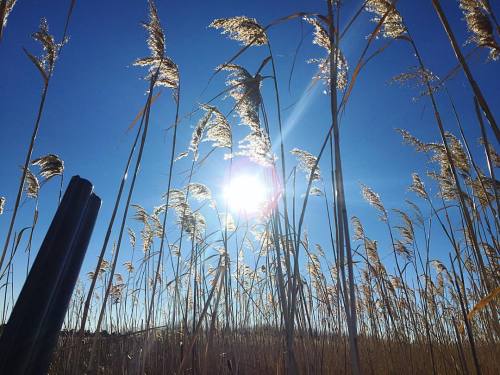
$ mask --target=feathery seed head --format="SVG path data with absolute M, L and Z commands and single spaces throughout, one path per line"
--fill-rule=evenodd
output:
M 464 14 L 468 29 L 472 34 L 468 41 L 476 43 L 478 46 L 488 48 L 490 49 L 489 58 L 496 61 L 500 55 L 500 46 L 495 39 L 493 32 L 493 27 L 487 13 L 488 11 L 481 0 L 460 0 L 460 7 Z
M 58 157 L 57 155 L 53 154 L 49 154 L 42 157 L 35 159 L 30 163 L 39 167 L 41 176 L 46 180 L 48 180 L 55 176 L 63 174 L 64 170 L 64 164 L 63 160 Z
M 299 168 L 306 173 L 306 178 L 308 181 L 311 177 L 311 173 L 317 161 L 317 158 L 308 152 L 297 148 L 293 148 L 291 153 L 296 156 L 299 162 Z M 315 181 L 320 180 L 320 172 L 319 167 L 317 165 L 312 174 L 312 180 Z
M 205 185 L 198 183 L 189 183 L 186 188 L 186 191 L 189 192 L 189 195 L 198 201 L 209 200 L 211 199 L 211 193 L 208 187 Z
M 6 0 L 5 8 L 4 10 L 3 19 L 0 19 L 0 29 L 5 27 L 7 24 L 7 20 L 9 15 L 13 9 L 17 1 L 18 0 Z
M 403 20 L 400 14 L 394 6 L 392 0 L 368 0 L 365 4 L 366 11 L 376 14 L 372 20 L 377 23 L 386 15 L 383 25 L 383 29 L 382 33 L 384 37 L 397 39 L 398 38 L 402 38 L 406 33 L 406 28 L 403 23 Z
M 268 42 L 267 36 L 263 28 L 256 20 L 256 19 L 243 16 L 236 16 L 238 17 L 216 19 L 208 26 L 217 29 L 222 29 L 222 34 L 227 34 L 229 38 L 241 42 L 243 46 L 256 45 L 258 46 L 267 44 Z
M 28 169 L 26 171 L 26 175 L 24 185 L 24 189 L 28 198 L 37 198 L 39 193 L 40 185 L 38 180 L 36 176 Z
M 377 209 L 381 213 L 381 217 L 380 217 L 382 221 L 387 221 L 387 212 L 380 198 L 380 196 L 367 186 L 363 184 L 361 184 L 363 198 L 371 205 Z

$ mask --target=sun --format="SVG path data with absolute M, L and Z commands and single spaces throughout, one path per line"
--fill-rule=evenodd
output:
M 258 175 L 241 174 L 231 178 L 228 182 L 224 189 L 224 196 L 231 211 L 249 216 L 258 215 L 264 211 L 268 201 L 269 193 L 265 183 L 263 181 Z

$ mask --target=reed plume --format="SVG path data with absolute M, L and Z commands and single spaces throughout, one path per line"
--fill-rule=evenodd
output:
M 17 1 L 18 0 L 2 0 L 0 4 L 0 42 L 1 40 L 3 35 L 3 31 L 7 24 L 8 17 L 12 11 Z
M 377 23 L 381 20 L 384 15 L 387 15 L 383 23 L 383 29 L 382 33 L 384 37 L 396 39 L 405 37 L 406 31 L 406 27 L 404 26 L 402 17 L 395 7 L 393 5 L 394 1 L 390 0 L 369 0 L 365 2 L 365 8 L 367 11 L 375 14 L 373 21 Z
M 216 19 L 208 26 L 217 29 L 222 29 L 222 34 L 227 34 L 229 38 L 241 42 L 243 46 L 254 45 L 259 46 L 267 44 L 268 42 L 267 36 L 262 26 L 253 18 L 242 16 L 236 16 L 238 17 Z
M 31 164 L 40 167 L 40 174 L 46 181 L 50 179 L 55 176 L 62 175 L 64 171 L 64 164 L 63 160 L 56 155 L 52 154 L 49 154 L 42 157 L 32 160 Z
M 346 58 L 338 46 L 335 48 L 331 42 L 326 29 L 328 26 L 322 23 L 323 21 L 316 17 L 309 17 L 305 16 L 304 20 L 314 26 L 314 34 L 313 43 L 323 48 L 327 55 L 326 57 L 317 59 L 309 59 L 307 63 L 313 63 L 318 65 L 318 71 L 312 79 L 323 82 L 325 89 L 325 94 L 329 93 L 330 82 L 331 76 L 329 55 L 332 53 L 338 55 L 337 62 L 337 82 L 336 84 L 338 89 L 344 89 L 347 85 L 347 78 L 348 66 Z
M 147 44 L 151 54 L 147 57 L 137 59 L 132 65 L 143 67 L 148 67 L 149 71 L 145 79 L 151 81 L 155 76 L 155 86 L 163 86 L 169 88 L 176 88 L 179 83 L 179 74 L 177 65 L 171 59 L 165 55 L 165 35 L 160 23 L 156 6 L 152 0 L 149 0 L 149 22 L 141 24 L 148 31 Z
M 489 58 L 496 61 L 500 55 L 500 46 L 495 39 L 491 22 L 488 16 L 488 10 L 484 5 L 483 1 L 477 0 L 460 0 L 459 5 L 464 14 L 468 29 L 472 35 L 469 39 L 469 42 L 473 42 L 482 47 L 489 48 Z
M 299 162 L 299 168 L 307 174 L 306 177 L 307 180 L 312 179 L 313 181 L 320 180 L 321 176 L 319 167 L 316 168 L 313 167 L 317 164 L 317 158 L 313 155 L 306 151 L 296 148 L 291 150 L 291 154 L 295 155 Z M 312 177 L 311 175 L 312 172 Z
M 28 198 L 37 198 L 39 194 L 40 186 L 40 184 L 37 177 L 28 169 L 26 171 L 25 185 L 24 190 Z

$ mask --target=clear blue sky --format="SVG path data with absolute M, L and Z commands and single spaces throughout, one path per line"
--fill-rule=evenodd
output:
M 70 40 L 57 61 L 33 157 L 55 152 L 65 161 L 67 181 L 75 173 L 91 180 L 104 202 L 82 271 L 87 272 L 93 267 L 105 231 L 133 134 L 125 130 L 145 102 L 146 82 L 140 79 L 144 71 L 131 65 L 135 59 L 147 55 L 146 34 L 139 23 L 147 18 L 147 1 L 77 1 L 69 29 Z M 407 43 L 396 40 L 388 50 L 371 62 L 362 73 L 342 122 L 342 146 L 349 215 L 357 215 L 362 219 L 369 235 L 384 243 L 387 236 L 373 209 L 362 200 L 358 183 L 362 181 L 379 193 L 388 207 L 402 207 L 406 198 L 415 198 L 406 191 L 413 171 L 424 173 L 428 168 L 425 158 L 403 144 L 394 128 L 404 128 L 426 141 L 439 140 L 438 132 L 427 100 L 411 101 L 418 91 L 389 84 L 390 78 L 417 64 Z M 24 159 L 35 117 L 42 85 L 38 72 L 22 51 L 23 46 L 33 53 L 39 53 L 39 47 L 29 36 L 37 29 L 40 17 L 47 17 L 52 34 L 61 37 L 69 0 L 38 1 L 19 0 L 10 17 L 0 47 L 0 161 L 0 195 L 7 197 L 6 212 L 0 218 L 0 238 L 4 239 Z M 236 52 L 239 46 L 206 26 L 215 18 L 243 15 L 256 18 L 263 24 L 298 11 L 326 11 L 323 1 L 242 1 L 238 0 L 185 2 L 157 0 L 158 11 L 167 36 L 167 54 L 179 65 L 182 83 L 181 115 L 185 115 L 223 88 L 223 75 L 214 80 L 208 90 L 200 97 L 214 68 Z M 284 109 L 304 95 L 310 99 L 288 132 L 285 142 L 288 149 L 299 147 L 316 155 L 330 122 L 327 97 L 319 89 L 303 94 L 316 68 L 305 63 L 308 58 L 322 57 L 323 50 L 311 44 L 309 33 L 298 55 L 289 95 L 287 84 L 294 53 L 301 35 L 301 23 L 294 21 L 269 31 L 277 62 Z M 174 106 L 169 92 L 165 91 L 153 108 L 151 129 L 133 202 L 151 209 L 165 192 L 171 134 L 164 131 L 174 122 Z M 429 0 L 401 0 L 398 6 L 430 69 L 442 78 L 457 63 Z M 471 61 L 472 69 L 496 117 L 500 119 L 499 62 L 486 63 L 487 52 L 483 51 Z M 479 137 L 469 86 L 461 73 L 448 84 L 460 112 L 467 135 L 473 140 Z M 353 67 L 374 24 L 370 22 L 371 15 L 364 14 L 354 25 L 344 41 L 344 53 Z M 35 243 L 36 248 L 55 211 L 58 183 L 53 180 L 41 189 L 40 220 Z M 322 207 L 322 201 L 312 198 L 307 223 L 312 242 L 328 243 L 321 220 L 315 220 Z M 195 181 L 206 182 L 215 194 L 225 165 L 219 152 Z M 456 1 L 445 1 L 443 6 L 460 41 L 467 40 L 466 27 Z M 182 117 L 179 152 L 186 150 L 193 126 L 199 117 L 197 113 L 191 118 Z M 254 48 L 238 62 L 254 72 L 266 54 L 264 49 Z M 443 95 L 440 102 L 446 129 L 457 131 L 447 99 Z M 33 204 L 30 200 L 23 207 L 15 228 L 21 228 L 30 224 Z M 349 18 L 362 3 L 358 1 L 345 1 L 345 19 Z M 273 107 L 272 91 L 268 80 L 264 88 L 268 108 Z M 285 128 L 292 123 L 294 107 L 284 112 Z M 272 136 L 276 139 L 275 111 L 271 110 Z M 433 250 L 444 259 L 449 249 L 438 247 Z M 178 173 L 188 167 L 187 161 L 176 166 Z M 302 24 L 304 34 L 310 30 L 309 25 Z M 493 1 L 496 12 L 500 14 L 498 3 Z M 205 143 L 201 153 L 206 153 L 209 147 Z M 179 188 L 181 179 L 177 178 L 174 184 Z M 222 108 L 229 109 L 229 98 Z

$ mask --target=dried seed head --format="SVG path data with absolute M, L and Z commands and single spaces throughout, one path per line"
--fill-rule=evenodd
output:
M 191 140 L 189 148 L 193 153 L 195 162 L 198 158 L 198 149 L 202 139 L 205 128 L 211 115 L 209 112 L 206 112 L 204 116 L 199 120 L 192 134 Z
M 488 15 L 488 11 L 484 6 L 483 2 L 479 0 L 460 0 L 460 7 L 463 11 L 468 28 L 472 34 L 468 41 L 476 43 L 478 46 L 488 48 L 490 51 L 489 55 L 492 60 L 497 60 L 500 55 L 500 46 L 494 37 L 492 25 Z
M 208 187 L 205 185 L 198 183 L 191 183 L 187 185 L 186 190 L 190 196 L 197 200 L 198 201 L 210 200 L 211 198 L 211 193 Z
M 26 171 L 26 175 L 24 185 L 24 189 L 26 193 L 26 195 L 30 198 L 37 198 L 39 193 L 40 185 L 38 180 L 36 176 L 28 169 Z
M 330 94 L 331 77 L 330 66 L 330 54 L 337 54 L 337 88 L 342 89 L 346 87 L 347 83 L 347 76 L 348 66 L 347 61 L 340 48 L 334 48 L 332 47 L 328 33 L 323 25 L 321 20 L 315 17 L 304 17 L 304 20 L 314 26 L 314 36 L 313 43 L 325 49 L 327 55 L 325 58 L 311 59 L 306 62 L 311 63 L 318 64 L 318 70 L 314 77 L 315 81 L 321 80 L 326 87 L 324 94 Z
M 40 72 L 43 78 L 45 83 L 47 83 L 49 78 L 52 73 L 59 50 L 62 44 L 55 43 L 54 38 L 49 32 L 47 20 L 43 17 L 40 22 L 39 29 L 38 31 L 32 34 L 32 37 L 41 44 L 44 52 L 42 56 L 38 57 L 33 55 L 26 50 L 24 50 L 28 57 L 35 65 Z
M 18 0 L 6 0 L 6 2 L 4 6 L 5 8 L 3 12 L 4 13 L 0 15 L 4 17 L 1 19 L 0 20 L 0 29 L 3 29 L 7 24 L 7 20 L 9 15 L 12 11 L 17 1 Z M 1 31 L 0 34 L 1 36 Z
M 156 75 L 155 86 L 163 86 L 169 88 L 177 88 L 179 81 L 179 74 L 177 65 L 168 57 L 164 56 L 163 58 L 149 57 L 137 59 L 133 64 L 135 66 L 148 67 L 148 73 L 145 78 L 147 80 L 152 80 Z
M 417 173 L 413 173 L 412 176 L 412 183 L 410 187 L 409 186 L 409 190 L 414 192 L 419 196 L 425 199 L 428 199 L 428 195 L 426 191 L 424 183 L 422 181 Z
M 57 155 L 53 154 L 48 154 L 48 155 L 38 158 L 32 161 L 31 164 L 39 167 L 41 176 L 46 180 L 48 180 L 55 176 L 63 174 L 64 170 L 64 164 L 63 160 L 58 157 Z
M 488 153 L 489 153 L 492 160 L 492 163 L 495 168 L 499 168 L 500 166 L 500 155 L 495 151 L 494 147 L 491 143 L 487 142 L 486 143 L 482 137 L 479 141 L 481 145 L 485 146 L 485 150 L 487 146 Z
M 382 221 L 387 221 L 387 212 L 380 198 L 380 196 L 371 189 L 365 185 L 361 184 L 363 197 L 368 203 L 374 207 L 381 213 L 381 217 L 380 217 Z
M 157 9 L 154 1 L 150 0 L 148 1 L 149 9 L 149 22 L 147 23 L 143 22 L 143 26 L 148 32 L 147 44 L 151 52 L 151 56 L 161 59 L 165 53 L 165 35 L 160 22 L 158 15 Z
M 314 182 L 321 179 L 320 173 L 319 166 L 316 166 L 317 158 L 308 152 L 297 148 L 293 148 L 291 153 L 296 156 L 299 162 L 299 168 L 306 173 L 306 178 L 308 181 L 311 177 Z M 310 175 L 312 171 L 312 176 Z M 313 170 L 314 167 L 314 172 Z
M 133 217 L 134 219 L 139 221 L 146 225 L 147 224 L 149 219 L 149 215 L 145 209 L 141 206 L 137 204 L 131 204 L 131 208 L 132 206 L 135 210 L 135 213 Z
M 393 0 L 368 0 L 364 6 L 367 11 L 375 14 L 375 17 L 371 20 L 377 23 L 385 16 L 386 16 L 383 23 L 383 36 L 387 38 L 395 38 L 393 39 L 402 38 L 406 33 L 406 27 L 404 26 L 402 17 L 395 7 L 393 7 Z
M 355 216 L 354 215 L 351 219 L 352 224 L 354 228 L 354 240 L 362 240 L 365 238 L 364 229 L 359 218 Z
M 466 174 L 470 174 L 470 169 L 469 158 L 463 147 L 462 142 L 455 137 L 452 133 L 446 133 L 446 138 L 455 166 L 462 172 Z
M 136 244 L 136 235 L 134 231 L 129 227 L 128 226 L 127 230 L 129 237 L 129 241 L 132 248 L 134 248 Z
M 208 26 L 217 29 L 222 29 L 222 34 L 227 34 L 229 38 L 241 42 L 243 46 L 256 45 L 258 46 L 267 44 L 268 40 L 265 31 L 259 23 L 254 18 L 250 18 L 243 16 L 236 16 L 238 17 L 216 19 Z
M 406 72 L 401 73 L 398 75 L 392 78 L 390 82 L 399 84 L 403 86 L 409 86 L 413 85 L 420 89 L 424 90 L 420 92 L 419 97 L 414 97 L 413 100 L 416 101 L 420 97 L 424 96 L 429 95 L 436 92 L 443 85 L 439 85 L 430 86 L 434 82 L 439 81 L 439 77 L 430 71 L 430 70 L 419 67 L 412 67 Z M 429 90 L 430 87 L 431 93 Z
M 149 67 L 149 71 L 145 79 L 150 80 L 156 77 L 155 82 L 155 86 L 162 86 L 170 88 L 177 88 L 179 83 L 179 74 L 177 65 L 169 58 L 165 54 L 165 35 L 160 23 L 156 7 L 153 0 L 149 0 L 149 23 L 143 23 L 143 25 L 148 32 L 147 43 L 151 53 L 151 56 L 136 60 L 133 65 L 145 67 Z
M 446 266 L 441 262 L 438 260 L 432 260 L 431 263 L 434 268 L 435 268 L 436 272 L 440 273 L 443 272 L 447 270 Z
M 6 201 L 6 198 L 2 196 L 0 198 L 0 215 L 4 214 L 3 213 Z
M 231 72 L 230 73 L 225 84 L 230 87 L 229 93 L 236 103 L 236 110 L 241 119 L 242 123 L 248 126 L 253 130 L 260 128 L 259 113 L 259 108 L 262 101 L 260 90 L 262 78 L 258 73 L 254 78 L 244 67 L 234 64 L 226 64 L 221 69 Z
M 205 104 L 200 107 L 206 111 L 211 113 L 211 116 L 208 122 L 206 129 L 206 135 L 203 141 L 213 142 L 211 147 L 231 148 L 232 144 L 232 134 L 230 125 L 226 118 L 216 107 Z
M 269 137 L 264 129 L 258 128 L 260 129 L 253 130 L 239 142 L 239 151 L 233 154 L 236 156 L 240 156 L 247 157 L 254 162 L 263 166 L 268 167 L 273 166 L 276 159 L 276 157 L 272 151 L 271 144 Z
M 407 131 L 403 129 L 396 129 L 396 131 L 400 133 L 403 138 L 404 143 L 408 144 L 414 147 L 415 147 L 416 151 L 421 152 L 427 152 L 431 149 L 430 148 L 429 144 L 427 144 L 421 141 L 412 135 Z

